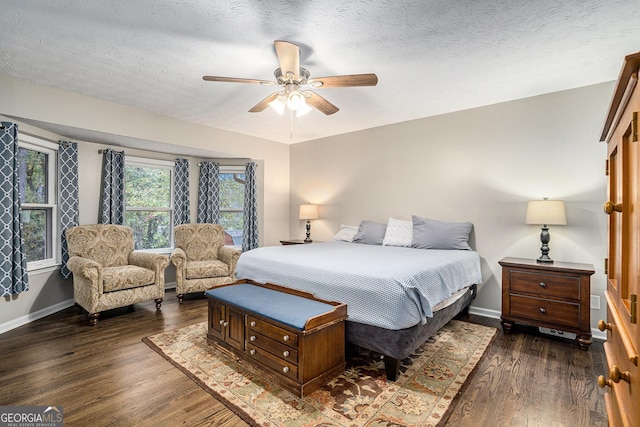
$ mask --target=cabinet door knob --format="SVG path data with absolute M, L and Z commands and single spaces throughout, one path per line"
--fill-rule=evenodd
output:
M 225 321 L 224 323 L 224 320 L 220 320 L 219 323 L 220 325 L 224 325 Z
M 604 205 L 603 207 L 604 211 L 607 215 L 609 215 L 614 212 L 622 212 L 623 208 L 623 206 L 621 203 L 617 204 L 611 201 L 607 201 Z
M 546 313 L 546 309 L 543 307 L 542 307 L 539 309 L 540 313 L 544 313 L 542 314 Z
M 282 370 L 285 374 L 289 372 L 290 368 L 289 370 L 289 367 L 285 366 L 282 369 Z
M 256 341 L 257 337 L 256 339 L 256 336 L 252 335 L 251 337 L 250 335 L 250 341 Z
M 290 337 L 288 335 L 284 335 L 283 338 L 284 341 L 289 341 Z
M 290 355 L 289 351 L 284 350 L 286 351 L 283 352 L 283 356 L 285 357 L 288 357 Z
M 228 327 L 228 323 L 226 320 L 223 324 L 223 325 L 225 328 Z
M 601 331 L 609 330 L 609 331 L 613 332 L 612 327 L 614 326 L 610 323 L 608 323 L 603 320 L 599 320 L 598 325 L 598 329 Z
M 620 379 L 628 383 L 631 383 L 630 371 L 622 372 L 621 372 L 618 366 L 614 365 L 611 367 L 609 375 L 612 382 L 619 383 Z
M 255 327 L 256 326 L 256 322 L 255 321 L 251 321 L 250 324 L 251 327 Z
M 540 282 L 539 285 L 540 287 L 544 288 L 546 287 L 546 283 L 544 282 Z
M 253 356 L 254 354 L 255 356 L 256 351 L 255 349 L 251 349 L 249 352 L 249 354 Z
M 600 388 L 604 388 L 607 387 L 605 386 L 612 387 L 612 381 L 610 380 L 604 379 L 606 378 L 602 375 L 600 375 L 597 380 L 598 381 L 598 385 Z

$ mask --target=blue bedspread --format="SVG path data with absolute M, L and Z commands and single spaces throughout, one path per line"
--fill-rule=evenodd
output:
M 238 279 L 250 279 L 262 283 L 272 283 L 310 292 L 323 299 L 347 303 L 349 320 L 395 330 L 411 327 L 419 323 L 424 324 L 432 314 L 432 307 L 464 287 L 482 283 L 480 257 L 475 251 L 418 249 L 392 246 L 370 245 L 334 241 L 325 243 L 263 247 L 243 253 L 238 262 L 236 275 Z

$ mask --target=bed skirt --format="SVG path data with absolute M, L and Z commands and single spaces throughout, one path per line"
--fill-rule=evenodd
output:
M 409 328 L 400 330 L 391 330 L 370 325 L 347 321 L 345 331 L 347 343 L 356 345 L 379 353 L 385 356 L 385 366 L 389 380 L 395 380 L 399 367 L 399 362 L 410 355 L 431 336 L 462 311 L 468 307 L 476 295 L 478 285 L 471 285 L 463 295 L 450 305 L 434 313 L 433 317 L 428 319 L 427 323 L 423 325 L 419 324 Z

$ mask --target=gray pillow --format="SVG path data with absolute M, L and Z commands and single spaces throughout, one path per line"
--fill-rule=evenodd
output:
M 375 245 L 382 245 L 384 238 L 386 230 L 387 224 L 370 221 L 361 221 L 358 231 L 354 237 L 352 242 L 357 243 Z
M 472 250 L 468 244 L 469 235 L 473 228 L 473 224 L 469 222 L 456 223 L 452 222 L 446 222 L 429 219 L 413 215 L 412 217 L 413 225 L 413 230 L 412 247 L 422 249 L 449 249 Z

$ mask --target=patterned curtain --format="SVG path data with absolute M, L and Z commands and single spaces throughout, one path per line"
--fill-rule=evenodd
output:
M 109 149 L 104 150 L 103 165 L 103 171 L 101 189 L 101 201 L 98 222 L 105 224 L 113 224 L 120 225 L 124 224 L 124 159 L 125 155 L 124 151 L 119 152 Z
M 0 290 L 2 296 L 15 295 L 29 290 L 29 286 L 26 257 L 20 219 L 20 202 L 19 173 L 24 171 L 18 171 L 18 132 L 17 125 L 9 122 L 1 122 L 0 133 L 0 226 L 3 231 L 3 237 L 0 241 Z
M 257 248 L 259 246 L 258 229 L 256 193 L 256 179 L 255 172 L 256 164 L 252 162 L 246 163 L 245 176 L 246 181 L 245 186 L 244 208 L 243 231 L 243 237 L 242 252 Z
M 186 224 L 190 223 L 190 204 L 189 181 L 189 161 L 186 159 L 176 159 L 175 164 L 174 197 L 174 225 Z
M 214 162 L 202 162 L 200 166 L 200 170 L 198 196 L 198 210 L 197 223 L 208 223 L 217 224 L 219 220 L 219 164 Z
M 60 141 L 60 146 L 58 152 L 59 169 L 58 167 L 59 211 L 61 239 L 62 264 L 60 273 L 63 278 L 68 278 L 72 275 L 66 265 L 69 258 L 68 248 L 66 238 L 66 229 L 75 226 L 79 225 L 78 186 L 78 148 L 77 143 L 73 142 Z

